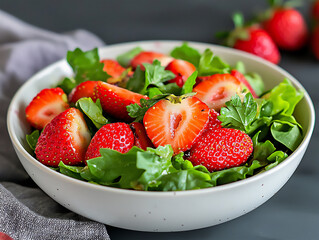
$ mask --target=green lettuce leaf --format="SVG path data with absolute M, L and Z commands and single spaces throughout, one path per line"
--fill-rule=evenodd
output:
M 77 101 L 76 105 L 93 123 L 96 127 L 98 129 L 99 129 L 103 126 L 108 123 L 108 119 L 107 119 L 103 116 L 103 112 L 101 104 L 99 99 L 95 102 L 90 98 L 82 98 Z
M 173 49 L 170 55 L 174 58 L 179 59 L 181 59 L 187 61 L 191 63 L 196 67 L 198 67 L 200 62 L 201 54 L 195 49 L 191 47 L 186 43 L 184 43 L 179 47 L 177 47 Z
M 284 114 L 289 116 L 293 114 L 295 107 L 299 101 L 303 98 L 304 93 L 300 90 L 297 90 L 291 83 L 288 79 L 285 79 L 285 80 L 271 90 L 270 92 L 263 96 L 263 98 L 267 99 L 268 101 L 272 102 L 273 106 L 272 116 L 273 115 L 280 113 Z
M 104 71 L 103 70 L 104 64 L 100 62 L 100 58 L 99 57 L 97 48 L 94 49 L 89 51 L 83 52 L 81 49 L 77 48 L 73 51 L 68 51 L 67 56 L 67 61 L 72 68 L 75 74 L 74 78 L 76 85 L 85 81 L 91 80 L 98 81 L 106 81 L 110 76 Z
M 26 136 L 26 140 L 31 149 L 34 151 L 36 147 L 37 141 L 38 143 L 38 139 L 40 135 L 40 134 L 39 130 L 34 130 L 31 134 L 27 135 Z
M 133 75 L 128 81 L 126 85 L 126 88 L 131 91 L 138 93 L 141 92 L 144 87 L 145 83 L 145 72 L 142 70 L 141 70 L 140 66 L 138 66 L 135 71 Z
M 256 119 L 257 113 L 257 103 L 255 102 L 253 97 L 251 93 L 247 93 L 244 98 L 244 99 L 243 103 L 240 98 L 236 93 L 236 95 L 232 97 L 230 101 L 226 102 L 226 107 L 222 108 L 218 117 L 219 120 L 222 121 L 222 126 L 230 128 L 234 128 L 247 132 L 249 131 L 250 124 Z
M 218 56 L 214 55 L 212 51 L 210 49 L 206 49 L 202 55 L 199 62 L 198 71 L 198 75 L 201 76 L 207 76 L 219 73 L 228 73 L 230 69 L 230 66 L 226 63 L 221 60 Z
M 66 78 L 68 77 L 65 78 L 56 86 L 59 87 L 67 94 L 69 94 L 72 90 L 72 89 L 76 87 L 77 84 L 74 78 Z
M 270 162 L 272 162 L 272 163 L 267 165 L 265 168 L 266 171 L 276 166 L 288 157 L 288 155 L 282 151 L 277 151 L 273 153 L 266 159 Z
M 144 50 L 140 47 L 135 47 L 137 48 L 134 48 L 129 51 L 118 56 L 117 59 L 118 63 L 124 67 L 128 67 L 132 59 L 137 55 L 143 51 Z
M 143 64 L 145 68 L 145 83 L 143 89 L 139 92 L 142 94 L 146 94 L 148 86 L 152 86 L 163 87 L 164 85 L 163 83 L 171 79 L 175 78 L 175 74 L 170 71 L 166 70 L 165 69 L 158 60 L 154 60 L 153 64 L 145 63 Z
M 181 95 L 188 94 L 186 93 L 191 93 L 193 90 L 193 86 L 195 85 L 197 76 L 198 76 L 198 71 L 196 71 L 189 77 L 188 78 L 183 86 L 181 91 Z
M 59 171 L 63 174 L 68 176 L 74 178 L 81 180 L 85 180 L 85 179 L 81 177 L 81 172 L 82 172 L 84 167 L 78 166 L 73 166 L 65 165 L 61 160 L 58 166 L 59 166 Z

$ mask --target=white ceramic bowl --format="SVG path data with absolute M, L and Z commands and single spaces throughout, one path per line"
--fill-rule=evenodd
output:
M 283 162 L 271 170 L 244 180 L 224 185 L 206 189 L 174 192 L 147 192 L 119 189 L 91 184 L 68 177 L 50 169 L 39 162 L 28 153 L 25 135 L 30 132 L 30 128 L 25 119 L 25 107 L 41 89 L 53 86 L 64 76 L 69 76 L 73 73 L 64 59 L 46 68 L 34 76 L 20 88 L 14 97 L 9 108 L 7 119 L 8 129 L 13 145 L 22 164 L 30 176 L 43 191 L 56 201 L 72 211 L 91 219 L 109 225 L 127 229 L 143 231 L 182 231 L 202 228 L 222 223 L 240 216 L 258 207 L 270 198 L 286 183 L 293 173 L 304 155 L 313 131 L 315 118 L 313 104 L 308 94 L 297 80 L 284 70 L 255 56 L 233 49 L 207 44 L 189 42 L 191 46 L 203 52 L 207 47 L 230 64 L 234 64 L 239 60 L 244 62 L 248 71 L 258 72 L 263 78 L 267 88 L 272 88 L 287 76 L 297 88 L 305 91 L 305 96 L 296 108 L 295 115 L 304 128 L 305 137 L 298 149 Z M 100 48 L 100 57 L 105 58 L 113 58 L 137 46 L 147 50 L 169 53 L 176 46 L 182 45 L 180 41 L 146 41 L 120 44 Z

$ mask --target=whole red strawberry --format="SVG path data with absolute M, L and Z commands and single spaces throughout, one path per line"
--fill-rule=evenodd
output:
M 312 50 L 316 58 L 319 60 L 319 23 L 315 28 L 312 35 Z
M 44 128 L 53 118 L 68 108 L 69 108 L 69 104 L 67 102 L 67 97 L 61 88 L 51 88 L 49 89 L 44 89 L 37 94 L 29 104 L 26 108 L 25 112 L 27 120 L 33 127 L 40 130 Z
M 91 136 L 82 113 L 77 109 L 73 108 L 69 108 L 54 118 L 44 129 L 39 138 L 35 149 L 35 153 L 38 160 L 45 165 L 53 167 L 57 167 L 60 161 L 68 165 L 78 165 L 83 163 L 86 150 L 91 138 Z
M 226 45 L 258 56 L 267 60 L 275 64 L 279 63 L 281 57 L 278 49 L 276 45 L 272 39 L 266 31 L 262 29 L 259 25 L 244 26 L 243 16 L 240 14 L 234 14 L 233 18 L 235 25 L 235 29 L 229 33 L 226 41 Z
M 233 167 L 239 166 L 247 161 L 253 150 L 253 145 L 252 141 L 248 135 L 241 131 L 236 129 L 221 128 L 218 128 L 206 131 L 205 131 L 198 140 L 192 147 L 190 150 L 190 154 L 189 159 L 194 165 L 202 165 L 206 167 L 209 171 L 216 171 Z
M 306 23 L 303 17 L 299 11 L 293 8 L 289 7 L 275 5 L 269 12 L 271 16 L 263 22 L 263 25 L 266 30 L 280 49 L 292 51 L 301 49 L 307 41 L 308 35 L 308 31 Z
M 97 157 L 101 156 L 100 152 L 100 148 L 107 148 L 115 150 L 124 153 L 128 152 L 134 145 L 134 137 L 133 133 L 128 124 L 119 122 L 115 123 L 107 124 L 98 130 L 92 139 L 90 144 L 88 147 L 85 157 L 86 160 Z

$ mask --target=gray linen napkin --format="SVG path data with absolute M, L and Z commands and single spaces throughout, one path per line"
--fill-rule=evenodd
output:
M 55 202 L 34 185 L 20 163 L 11 144 L 6 128 L 6 116 L 9 104 L 14 94 L 21 85 L 24 82 L 35 73 L 46 66 L 64 57 L 67 51 L 79 47 L 84 50 L 103 45 L 102 41 L 92 34 L 83 30 L 77 30 L 69 33 L 59 34 L 40 29 L 23 22 L 8 14 L 0 10 L 0 135 L 0 232 L 4 232 L 16 240 L 23 239 L 109 239 L 105 226 L 102 224 L 90 221 L 67 210 Z

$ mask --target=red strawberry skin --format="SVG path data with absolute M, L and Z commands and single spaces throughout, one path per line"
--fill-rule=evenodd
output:
M 121 76 L 121 75 L 126 69 L 119 64 L 116 60 L 108 59 L 104 59 L 100 61 L 104 64 L 104 66 L 103 70 L 112 77 L 115 78 L 117 78 Z
M 182 60 L 178 59 L 174 59 L 173 61 L 169 63 L 165 69 L 168 70 L 169 70 L 174 73 L 176 77 L 173 79 L 169 80 L 170 83 L 175 83 L 180 87 L 182 87 L 188 78 L 195 70 L 196 72 L 196 68 L 192 63 Z
M 237 78 L 240 82 L 244 84 L 252 94 L 254 98 L 258 98 L 258 96 L 245 77 L 242 73 L 234 69 L 232 69 L 230 74 Z
M 209 120 L 207 125 L 205 129 L 206 131 L 208 130 L 212 130 L 217 128 L 221 128 L 221 124 L 222 122 L 217 118 L 220 114 L 213 109 L 210 109 L 209 114 Z
M 90 97 L 94 101 L 96 100 L 94 92 L 94 89 L 97 84 L 97 81 L 86 81 L 82 83 L 81 83 L 72 90 L 68 97 L 69 101 L 70 102 L 75 103 L 81 98 L 86 97 Z
M 35 151 L 36 156 L 39 161 L 45 165 L 53 167 L 57 167 L 60 161 L 68 165 L 79 165 L 83 163 L 86 150 L 91 138 L 91 136 L 82 114 L 78 109 L 73 108 L 69 108 L 57 116 L 45 127 L 38 140 Z
M 208 122 L 209 114 L 209 109 L 206 104 L 195 97 L 190 97 L 177 102 L 170 100 L 162 100 L 158 102 L 146 112 L 143 120 L 147 135 L 151 140 L 155 147 L 162 146 L 169 144 L 173 147 L 174 153 L 178 153 L 190 149 L 193 144 L 199 136 L 204 130 Z
M 313 32 L 312 39 L 312 50 L 316 58 L 319 60 L 319 23 L 315 28 Z
M 314 1 L 311 8 L 311 15 L 312 19 L 318 22 L 319 20 L 319 0 L 315 1 Z
M 148 97 L 137 93 L 135 93 L 123 88 L 103 82 L 99 81 L 96 86 L 94 91 L 96 98 L 100 99 L 103 110 L 114 117 L 126 121 L 130 121 L 132 120 L 129 116 L 127 112 L 126 106 L 136 103 L 140 104 L 140 99 L 148 99 Z
M 234 48 L 237 49 L 251 53 L 267 60 L 275 64 L 279 63 L 281 57 L 278 49 L 276 45 L 272 39 L 266 31 L 258 27 L 249 27 L 251 28 L 247 28 L 249 38 L 244 40 L 238 39 L 235 43 Z
M 216 74 L 203 78 L 205 79 L 192 90 L 197 93 L 196 96 L 202 101 L 207 104 L 209 108 L 212 108 L 218 111 L 225 106 L 225 102 L 229 101 L 233 95 L 237 94 L 241 96 L 242 87 L 241 82 L 236 78 L 230 74 Z
M 128 124 L 120 122 L 116 122 L 118 123 L 113 123 L 104 125 L 103 127 L 98 130 L 92 139 L 90 144 L 87 150 L 85 157 L 86 160 L 97 157 L 101 156 L 100 152 L 100 148 L 107 148 L 115 150 L 124 153 L 128 152 L 134 145 L 134 137 L 133 133 Z
M 224 128 L 219 128 L 210 130 L 203 133 L 200 138 L 192 147 L 190 151 L 190 155 L 189 160 L 195 165 L 202 165 L 206 167 L 209 171 L 216 171 L 238 166 L 239 166 L 247 161 L 253 150 L 253 145 L 252 141 L 249 136 L 240 130 Z
M 133 68 L 134 70 L 138 65 L 143 70 L 145 70 L 145 68 L 142 64 L 147 63 L 152 64 L 155 59 L 156 59 L 160 61 L 162 66 L 166 66 L 167 64 L 173 60 L 174 59 L 161 53 L 153 52 L 149 51 L 145 51 L 143 52 L 142 52 L 137 55 L 132 59 L 130 64 Z
M 51 88 L 49 89 L 44 89 L 39 92 L 33 99 L 26 108 L 25 112 L 27 120 L 33 127 L 40 130 L 44 128 L 53 118 L 68 108 L 69 108 L 69 104 L 67 102 L 67 97 L 61 88 Z
M 134 145 L 144 150 L 148 150 L 146 149 L 149 147 L 153 148 L 154 146 L 151 141 L 147 135 L 146 131 L 142 123 L 138 122 L 134 122 L 130 124 L 131 129 L 134 135 Z
M 308 36 L 308 31 L 306 23 L 303 17 L 300 12 L 292 8 L 278 8 L 273 11 L 272 17 L 263 24 L 266 31 L 267 31 L 279 48 L 291 51 L 298 50 L 304 46 L 307 40 Z

